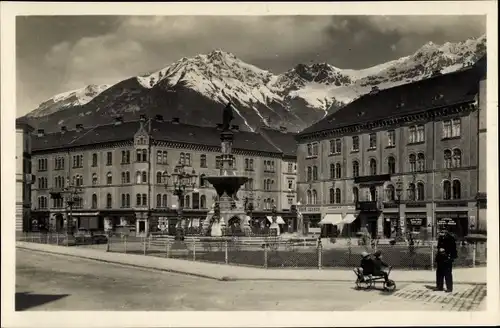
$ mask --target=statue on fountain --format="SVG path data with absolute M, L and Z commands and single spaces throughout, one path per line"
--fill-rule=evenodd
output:
M 229 101 L 228 103 L 224 109 L 223 112 L 223 117 L 222 130 L 225 131 L 229 131 L 230 129 L 230 124 L 233 119 L 234 121 L 234 117 L 232 107 L 232 105 Z

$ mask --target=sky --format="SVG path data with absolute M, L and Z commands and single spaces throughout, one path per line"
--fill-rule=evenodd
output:
M 113 84 L 124 79 L 160 69 L 184 57 L 189 57 L 219 49 L 232 53 L 242 60 L 277 74 L 282 73 L 300 63 L 326 62 L 339 68 L 362 69 L 411 54 L 424 44 L 431 41 L 438 44 L 461 41 L 484 34 L 486 30 L 485 16 L 217 16 L 17 16 L 16 21 L 16 80 L 17 116 L 21 116 L 34 109 L 42 102 L 59 93 L 81 88 L 91 84 Z

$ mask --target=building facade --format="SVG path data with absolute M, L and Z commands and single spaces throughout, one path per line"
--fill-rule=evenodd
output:
M 31 140 L 30 135 L 34 128 L 18 119 L 16 122 L 16 225 L 16 231 L 26 231 L 29 225 L 31 206 L 31 184 L 33 181 L 31 173 Z
M 303 213 L 307 227 L 320 229 L 328 235 L 351 235 L 366 227 L 372 237 L 391 238 L 400 224 L 403 232 L 429 232 L 434 234 L 439 225 L 448 225 L 460 237 L 467 235 L 471 229 L 486 226 L 486 166 L 485 155 L 486 139 L 485 116 L 485 57 L 473 66 L 453 73 L 436 75 L 424 80 L 383 90 L 374 89 L 368 94 L 361 97 L 303 131 L 297 136 L 298 192 L 299 209 Z
M 219 174 L 220 157 L 220 129 L 216 127 L 204 127 L 185 124 L 176 119 L 166 122 L 158 115 L 153 120 L 142 117 L 140 121 L 124 122 L 119 116 L 113 124 L 86 129 L 82 125 L 71 131 L 63 127 L 60 132 L 47 134 L 40 130 L 33 138 L 33 170 L 37 178 L 32 197 L 34 213 L 51 226 L 61 230 L 66 224 L 66 217 L 71 216 L 75 227 L 89 226 L 93 229 L 127 229 L 143 235 L 160 227 L 173 233 L 177 222 L 178 198 L 174 196 L 172 184 L 167 177 L 172 174 L 177 164 L 181 163 L 186 171 L 197 176 L 193 185 L 188 186 L 182 199 L 183 217 L 188 219 L 188 228 L 195 230 L 201 226 L 216 198 L 216 191 L 203 177 Z M 249 180 L 238 193 L 239 200 L 253 203 L 255 209 L 269 213 L 274 204 L 279 212 L 288 207 L 288 202 L 283 202 L 282 168 L 285 157 L 283 153 L 259 133 L 240 131 L 237 126 L 232 126 L 235 136 L 233 152 L 238 173 L 248 176 Z M 74 205 L 68 208 L 67 201 L 50 197 L 55 193 L 72 194 L 75 200 Z M 282 133 L 290 142 L 295 142 L 293 136 Z

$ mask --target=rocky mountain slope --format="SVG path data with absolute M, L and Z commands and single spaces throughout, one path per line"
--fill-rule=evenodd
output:
M 486 53 L 486 36 L 457 43 L 434 44 L 430 41 L 413 54 L 399 59 L 361 70 L 341 69 L 326 63 L 317 63 L 310 65 L 300 64 L 284 73 L 277 75 L 240 60 L 232 54 L 219 50 L 189 58 L 184 58 L 160 70 L 144 76 L 133 77 L 113 85 L 92 86 L 58 95 L 44 102 L 36 109 L 25 116 L 29 122 L 37 128 L 53 131 L 64 125 L 71 129 L 78 123 L 90 126 L 108 123 L 117 115 L 122 115 L 125 120 L 138 118 L 139 113 L 150 116 L 161 114 L 166 120 L 175 117 L 186 123 L 209 125 L 219 123 L 222 109 L 229 100 L 233 103 L 236 111 L 234 124 L 239 124 L 242 129 L 252 130 L 261 125 L 284 126 L 293 131 L 300 130 L 370 90 L 374 85 L 382 89 L 428 77 L 438 70 L 444 73 L 457 70 L 474 62 Z

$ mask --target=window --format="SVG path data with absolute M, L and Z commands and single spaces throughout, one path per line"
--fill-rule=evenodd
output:
M 330 188 L 329 191 L 329 203 L 331 204 L 335 203 L 335 190 L 332 188 Z
M 190 197 L 191 196 L 187 195 L 185 197 L 185 205 L 184 203 L 185 208 L 190 208 L 191 204 L 190 203 Z
M 202 187 L 206 187 L 206 185 L 205 174 L 201 174 L 199 177 L 199 186 Z
M 330 153 L 333 154 L 339 154 L 341 153 L 342 143 L 341 139 L 339 137 L 338 139 L 330 140 Z
M 423 125 L 418 125 L 416 128 L 416 142 L 420 143 L 425 141 L 425 126 Z
M 342 174 L 341 164 L 340 163 L 336 163 L 338 164 L 335 164 L 335 177 L 338 179 L 340 179 Z
M 109 172 L 107 174 L 107 180 L 106 180 L 108 185 L 111 185 L 112 183 L 112 174 L 113 173 Z
M 408 192 L 408 199 L 411 201 L 415 201 L 415 199 L 416 187 L 414 183 L 410 183 L 409 185 Z
M 73 168 L 79 168 L 83 167 L 83 155 L 73 155 Z
M 425 155 L 422 153 L 418 153 L 417 158 L 417 171 L 419 171 L 420 172 L 425 171 Z
M 200 167 L 205 168 L 207 167 L 206 156 L 207 155 L 202 154 L 204 155 L 200 155 Z
M 38 188 L 41 189 L 47 189 L 48 187 L 48 182 L 46 177 L 40 177 L 38 180 Z
M 336 204 L 340 204 L 341 202 L 341 192 L 340 188 L 336 188 L 335 191 L 335 202 Z
M 98 157 L 97 153 L 93 153 L 92 156 L 92 166 L 94 167 L 98 166 Z
M 112 152 L 107 152 L 107 156 L 106 165 L 108 165 L 108 166 L 112 165 Z
M 448 120 L 449 121 L 443 121 L 443 125 L 442 136 L 443 139 L 450 138 L 452 137 L 452 122 Z
M 163 176 L 162 172 L 157 172 L 156 175 L 156 184 L 162 184 L 162 174 Z
M 55 162 L 54 169 L 57 170 L 63 170 L 65 166 L 65 158 L 63 157 L 56 157 L 54 161 Z
M 420 182 L 418 184 L 417 182 L 416 196 L 416 200 L 419 201 L 423 201 L 425 197 L 424 183 Z
M 137 207 L 141 206 L 141 194 L 136 194 L 136 206 L 139 206 Z
M 447 168 L 451 168 L 452 166 L 452 154 L 451 150 L 445 150 L 444 153 L 444 167 Z
M 416 142 L 417 138 L 417 131 L 416 126 L 410 126 L 408 129 L 408 142 L 411 144 Z
M 221 167 L 222 162 L 221 160 L 221 156 L 216 156 L 216 160 L 215 165 L 216 163 L 216 169 L 220 169 Z
M 60 198 L 56 199 L 53 199 L 53 208 L 63 208 L 64 206 L 64 200 Z
M 249 162 L 249 169 L 252 170 L 254 169 L 254 163 L 253 159 L 250 159 Z
M 318 201 L 317 192 L 318 191 L 314 190 L 312 192 L 312 201 L 314 205 L 318 204 Z
M 126 206 L 126 196 L 125 194 L 121 194 L 121 208 L 125 208 Z
M 65 182 L 64 177 L 60 176 L 56 176 L 54 180 L 54 187 L 57 188 L 61 189 L 64 188 L 65 184 Z
M 131 181 L 130 176 L 130 172 L 128 171 L 126 172 L 125 173 L 125 183 L 130 183 Z
M 451 123 L 452 126 L 451 131 L 451 136 L 454 137 L 460 137 L 461 133 L 461 119 L 459 118 L 455 119 L 453 119 Z
M 409 157 L 410 171 L 411 172 L 416 172 L 416 158 L 415 154 L 411 154 Z
M 195 209 L 199 209 L 200 207 L 200 194 L 197 192 L 193 192 L 192 195 L 192 208 Z
M 289 179 L 287 180 L 288 188 L 289 190 L 293 189 L 293 181 L 295 180 L 291 179 Z
M 130 151 L 128 150 L 124 151 L 122 151 L 122 155 L 121 162 L 123 164 L 129 164 L 130 162 Z
M 147 162 L 147 149 L 137 149 L 136 152 L 136 161 L 139 162 Z
M 98 207 L 98 203 L 97 203 L 98 201 L 97 196 L 96 194 L 92 194 L 92 198 L 91 203 L 93 205 L 91 205 L 93 209 L 96 209 Z
M 359 151 L 359 136 L 353 136 L 352 139 L 352 149 L 350 150 L 355 151 Z
M 168 153 L 167 151 L 163 151 L 162 154 L 162 163 L 164 164 L 168 164 Z
M 47 198 L 46 196 L 40 196 L 38 199 L 38 205 L 39 209 L 46 209 L 48 205 Z
M 354 203 L 358 202 L 359 198 L 359 189 L 357 187 L 353 187 L 353 201 Z
M 158 150 L 157 153 L 157 158 L 156 163 L 158 164 L 162 164 L 163 162 L 162 151 Z
M 130 199 L 130 194 L 126 194 L 126 207 L 129 208 L 131 204 Z
M 307 156 L 310 157 L 313 155 L 312 150 L 312 144 L 307 144 Z
M 163 207 L 167 207 L 168 205 L 167 198 L 167 194 L 163 194 L 162 199 L 162 205 Z
M 79 197 L 75 197 L 77 198 L 74 198 L 74 203 L 73 207 L 77 209 L 83 208 L 83 198 Z
M 459 149 L 454 149 L 453 152 L 453 167 L 457 168 L 461 167 L 461 150 Z
M 369 165 L 370 167 L 370 175 L 376 175 L 377 173 L 377 164 L 375 159 L 370 159 Z
M 312 179 L 312 169 L 311 167 L 307 167 L 307 181 L 311 181 Z
M 137 171 L 136 174 L 136 182 L 137 184 L 141 184 L 142 178 L 141 180 L 142 176 L 142 175 L 140 171 Z
M 313 179 L 314 181 L 318 180 L 318 168 L 317 166 L 313 166 Z
M 148 181 L 147 175 L 146 171 L 142 171 L 142 183 L 147 183 Z
M 446 200 L 450 200 L 451 198 L 451 185 L 450 181 L 446 180 L 443 183 L 443 199 Z
M 47 169 L 48 163 L 47 159 L 43 158 L 44 159 L 39 159 L 38 162 L 38 171 L 46 171 Z
M 376 149 L 377 145 L 377 142 L 376 133 L 372 133 L 370 134 L 369 135 L 369 149 Z
M 459 180 L 453 180 L 452 188 L 453 194 L 453 199 L 460 199 L 461 197 L 461 184 Z
M 353 177 L 358 177 L 359 175 L 359 162 L 357 161 L 353 161 L 352 163 L 353 173 Z
M 98 184 L 98 177 L 96 173 L 93 173 L 92 176 L 92 185 L 95 186 Z
M 388 159 L 388 173 L 391 174 L 395 174 L 396 170 L 396 162 L 394 157 L 393 156 L 389 156 Z
M 247 157 L 245 160 L 245 170 L 247 170 L 248 172 L 249 168 L 249 160 Z
M 200 207 L 203 209 L 207 208 L 206 200 L 206 196 L 205 195 L 201 195 L 200 198 Z
M 106 199 L 106 208 L 112 208 L 112 197 L 110 193 L 108 193 Z
M 320 144 L 316 142 L 312 144 L 312 156 L 318 156 L 319 145 Z
M 289 173 L 293 173 L 293 163 L 288 163 L 288 167 L 287 172 Z
M 306 195 L 307 199 L 306 200 L 307 204 L 312 204 L 312 194 L 311 190 L 307 190 Z
M 394 130 L 391 130 L 387 131 L 387 146 L 390 147 L 394 147 L 395 145 L 395 132 Z
M 390 201 L 394 201 L 395 199 L 395 189 L 393 185 L 388 185 L 386 191 L 387 200 Z
M 187 166 L 191 166 L 191 155 L 188 153 L 186 153 L 185 156 L 185 165 Z
M 156 207 L 162 207 L 162 196 L 161 194 L 157 194 L 156 201 Z
M 335 177 L 335 166 L 332 162 L 332 164 L 330 164 L 330 179 L 332 179 L 332 181 Z

